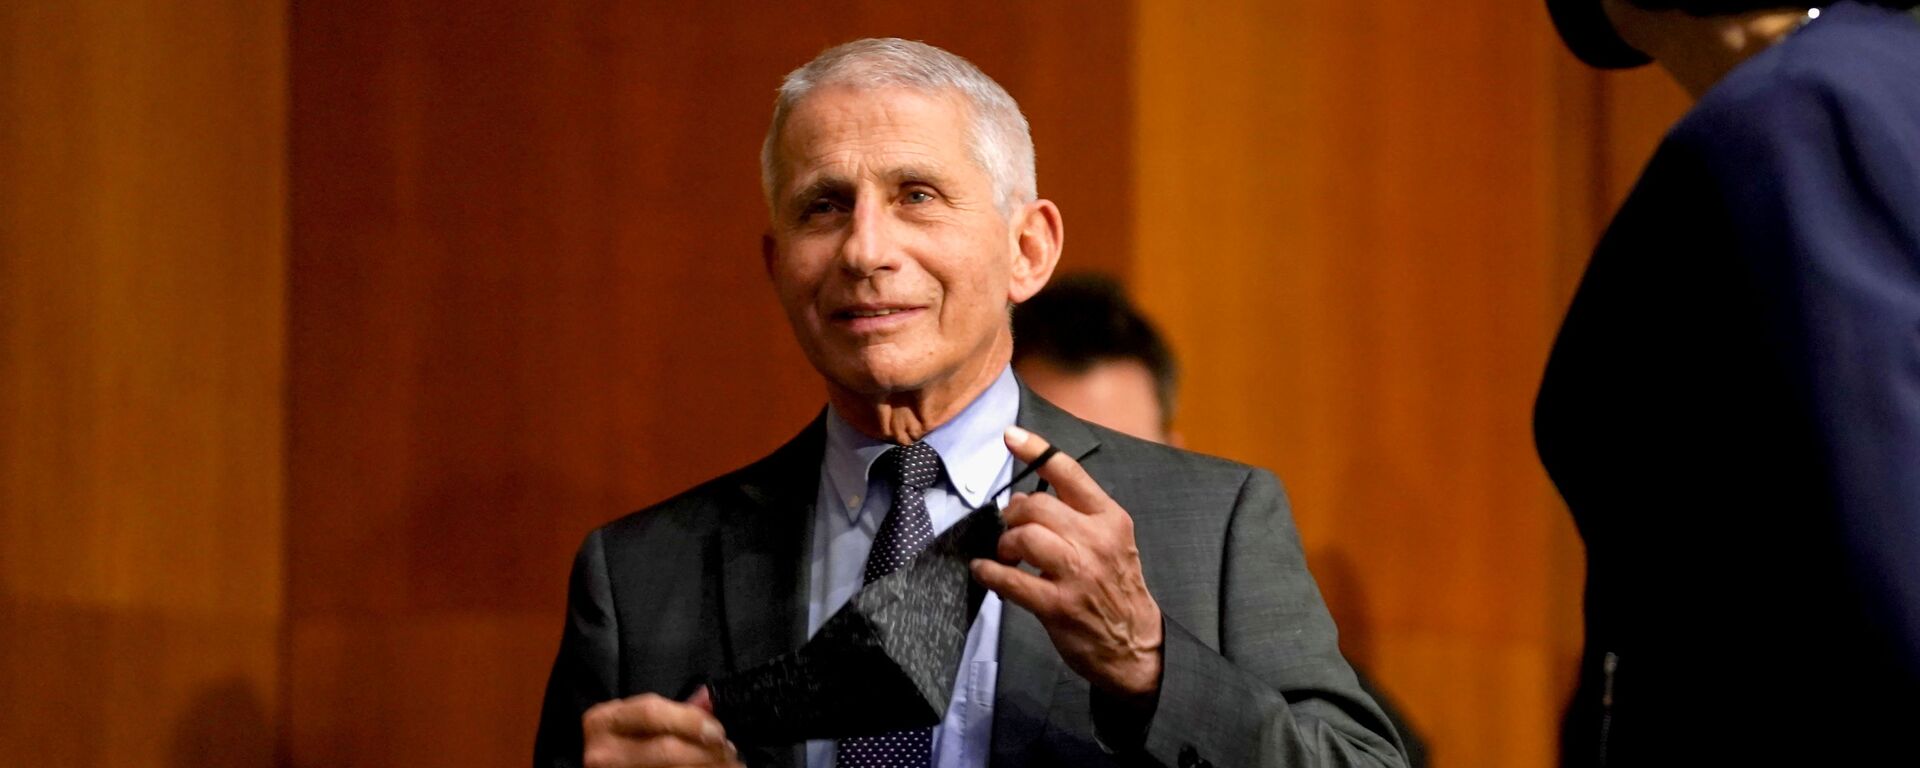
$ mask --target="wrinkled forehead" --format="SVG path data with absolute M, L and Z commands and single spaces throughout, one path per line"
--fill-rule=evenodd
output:
M 774 168 L 779 188 L 799 181 L 798 177 L 829 167 L 884 166 L 907 162 L 922 165 L 976 164 L 971 151 L 971 110 L 958 92 L 924 90 L 902 86 L 865 87 L 832 85 L 822 86 L 795 103 L 784 117 L 775 147 Z

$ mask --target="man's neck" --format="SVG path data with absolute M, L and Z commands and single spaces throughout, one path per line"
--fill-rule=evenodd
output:
M 837 413 L 854 429 L 872 438 L 904 446 L 920 440 L 928 433 L 954 419 L 992 385 L 1010 363 L 1012 341 L 1008 339 L 994 343 L 990 354 L 975 356 L 977 361 L 948 377 L 916 390 L 885 393 L 877 395 L 857 392 L 828 381 L 828 396 Z

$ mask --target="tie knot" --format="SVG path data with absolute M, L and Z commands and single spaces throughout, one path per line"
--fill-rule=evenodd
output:
M 895 489 L 906 488 L 922 492 L 933 485 L 940 476 L 942 468 L 938 453 L 930 446 L 923 442 L 916 442 L 910 445 L 894 447 L 883 454 L 881 461 L 884 475 Z

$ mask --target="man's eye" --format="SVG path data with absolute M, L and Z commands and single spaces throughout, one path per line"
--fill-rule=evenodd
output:
M 935 199 L 932 194 L 924 190 L 911 190 L 906 194 L 905 198 L 908 203 L 919 203 L 930 202 Z
M 832 213 L 836 207 L 832 200 L 825 198 L 818 198 L 804 206 L 801 213 L 803 217 L 810 217 Z

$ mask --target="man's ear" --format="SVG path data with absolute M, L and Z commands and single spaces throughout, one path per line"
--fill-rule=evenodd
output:
M 761 253 L 763 261 L 763 268 L 770 277 L 772 273 L 774 260 L 777 254 L 777 245 L 771 231 L 763 233 L 761 240 Z
M 1029 299 L 1048 282 L 1058 263 L 1064 244 L 1064 223 L 1059 209 L 1051 201 L 1040 199 L 1022 206 L 1012 219 L 1013 259 L 1009 289 L 1009 302 L 1017 304 Z

